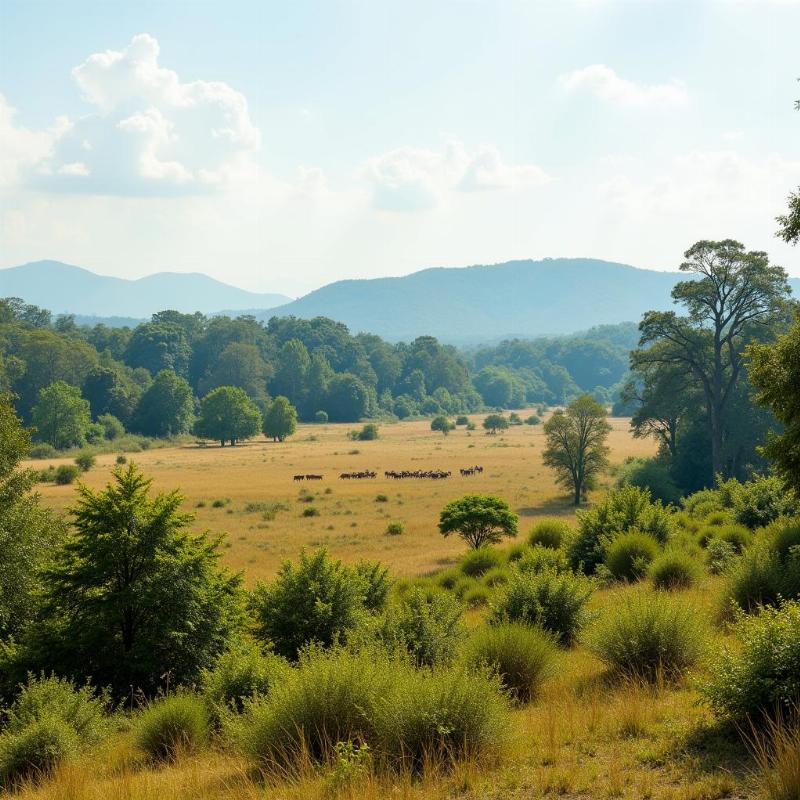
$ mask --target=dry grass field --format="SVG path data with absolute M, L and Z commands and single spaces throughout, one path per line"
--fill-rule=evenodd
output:
M 544 440 L 542 426 L 517 425 L 498 435 L 487 435 L 481 427 L 482 415 L 475 415 L 476 431 L 458 428 L 446 436 L 430 430 L 429 420 L 382 424 L 378 441 L 350 441 L 347 434 L 356 426 L 343 424 L 300 425 L 295 435 L 282 444 L 256 439 L 233 448 L 187 446 L 152 450 L 130 455 L 154 481 L 157 490 L 179 489 L 186 497 L 185 508 L 196 514 L 195 528 L 226 534 L 226 561 L 234 570 L 242 570 L 248 583 L 273 576 L 283 559 L 296 557 L 300 549 L 326 545 L 333 554 L 347 562 L 363 558 L 383 561 L 396 576 L 421 575 L 451 563 L 465 548 L 457 538 L 444 539 L 437 531 L 438 512 L 448 501 L 467 492 L 494 493 L 506 499 L 521 517 L 521 532 L 527 530 L 534 517 L 575 514 L 564 491 L 554 483 L 553 473 L 541 463 Z M 628 418 L 616 418 L 609 439 L 612 465 L 628 457 L 654 454 L 654 443 L 631 437 Z M 42 484 L 40 490 L 45 501 L 60 510 L 74 501 L 76 487 Z M 81 479 L 95 489 L 106 483 L 115 464 L 115 455 L 100 455 L 96 466 Z M 452 470 L 450 479 L 386 479 L 383 470 L 416 470 L 420 469 Z M 379 475 L 374 479 L 340 480 L 339 473 L 374 469 Z M 387 537 L 385 528 L 391 519 L 404 523 L 405 533 Z M 483 474 L 461 478 L 458 469 L 478 464 L 484 467 Z M 324 474 L 323 481 L 293 482 L 294 473 Z M 302 516 L 310 506 L 318 510 L 319 516 Z M 44 462 L 38 460 L 30 465 L 41 468 Z

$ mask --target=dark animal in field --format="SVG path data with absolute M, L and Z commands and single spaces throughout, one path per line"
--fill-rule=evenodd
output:
M 323 479 L 323 475 L 319 474 L 306 474 L 305 477 L 306 480 L 321 480 Z
M 470 476 L 484 472 L 483 471 L 483 467 L 478 465 L 466 468 L 460 468 L 460 474 L 463 476 Z
M 451 471 L 437 470 L 406 470 L 398 471 L 390 470 L 384 472 L 385 477 L 393 479 L 419 478 L 428 479 L 444 479 L 450 477 L 452 473 Z
M 375 478 L 377 474 L 375 471 L 365 470 L 366 471 L 350 472 L 341 473 L 339 477 L 341 479 L 356 479 Z
M 296 481 L 302 481 L 305 479 L 305 475 L 301 474 L 299 474 L 293 476 L 293 480 Z

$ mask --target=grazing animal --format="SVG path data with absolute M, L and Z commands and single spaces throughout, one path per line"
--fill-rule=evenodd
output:
M 296 481 L 302 481 L 305 479 L 305 475 L 301 474 L 299 474 L 293 476 L 293 480 Z
M 306 480 L 321 480 L 323 479 L 323 475 L 319 474 L 306 474 L 305 476 Z

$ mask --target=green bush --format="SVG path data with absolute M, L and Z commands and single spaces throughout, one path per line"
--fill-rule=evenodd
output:
M 117 454 L 115 461 L 117 465 L 123 465 L 127 463 L 127 457 L 123 454 L 119 454 L 118 456 Z
M 724 511 L 728 506 L 724 505 L 724 500 L 719 491 L 715 489 L 703 489 L 683 499 L 683 506 L 690 517 L 697 518 L 704 518 L 710 513 L 716 511 Z
M 103 435 L 106 440 L 112 441 L 120 438 L 125 435 L 125 430 L 123 424 L 118 418 L 111 414 L 103 414 L 98 416 L 97 423 L 103 428 Z
M 793 548 L 800 548 L 800 518 L 789 519 L 785 518 L 776 520 L 765 529 L 761 535 L 767 541 L 770 548 L 782 559 L 786 559 L 792 554 Z M 800 555 L 800 551 L 795 551 Z
M 783 516 L 792 516 L 800 512 L 800 505 L 794 492 L 786 487 L 782 480 L 776 476 L 761 476 L 740 485 L 733 498 L 733 516 L 735 521 L 751 529 L 763 527 Z
M 314 418 L 315 422 L 321 424 L 327 423 L 329 419 L 329 415 L 324 410 L 320 410 L 315 413 Z
M 526 703 L 538 693 L 544 680 L 551 674 L 556 657 L 556 648 L 551 637 L 536 628 L 521 624 L 502 624 L 493 626 L 483 626 L 476 631 L 467 644 L 464 655 L 466 663 L 473 668 L 486 666 L 499 677 L 503 687 L 516 702 Z
M 753 536 L 751 532 L 745 527 L 741 525 L 726 523 L 721 524 L 710 524 L 703 527 L 698 535 L 698 542 L 701 547 L 706 547 L 711 539 L 715 538 L 730 543 L 736 553 L 738 553 L 752 542 Z
M 495 587 L 503 585 L 507 583 L 509 578 L 509 572 L 507 568 L 503 567 L 495 567 L 486 572 L 481 579 L 482 585 L 489 587 Z
M 653 499 L 658 500 L 666 504 L 678 504 L 681 499 L 681 491 L 672 478 L 669 467 L 658 458 L 629 458 L 620 466 L 617 477 L 617 487 L 632 485 L 649 491 Z
M 96 457 L 91 452 L 85 451 L 80 453 L 75 459 L 75 463 L 81 472 L 88 472 L 96 463 Z
M 677 550 L 667 550 L 651 562 L 648 571 L 648 575 L 653 584 L 654 588 L 666 590 L 685 589 L 693 586 L 697 583 L 700 573 L 700 567 L 694 557 L 688 552 Z
M 463 555 L 459 562 L 459 566 L 463 574 L 472 577 L 479 577 L 491 569 L 497 567 L 502 566 L 505 560 L 502 552 L 494 548 L 483 546 L 469 551 Z
M 154 760 L 171 760 L 182 754 L 195 751 L 208 741 L 210 730 L 210 724 L 207 707 L 202 698 L 190 693 L 180 693 L 159 699 L 147 706 L 134 722 L 134 738 L 137 748 Z
M 320 516 L 320 512 L 318 508 L 314 506 L 308 506 L 303 509 L 302 516 L 306 518 L 315 517 Z
M 560 572 L 571 572 L 567 557 L 563 550 L 557 550 L 541 545 L 537 545 L 533 547 L 528 547 L 516 563 L 517 568 L 522 572 L 531 572 L 536 573 L 549 570 Z
M 652 535 L 661 545 L 665 544 L 675 528 L 673 514 L 659 502 L 652 502 L 649 491 L 635 486 L 627 485 L 611 491 L 590 510 L 578 512 L 578 530 L 569 546 L 569 560 L 573 569 L 581 568 L 589 575 L 604 561 L 606 543 L 617 535 L 633 529 Z
M 695 607 L 667 594 L 640 591 L 607 608 L 589 632 L 586 639 L 588 647 L 614 671 L 630 678 L 654 680 L 661 676 L 675 678 L 698 663 L 703 653 L 706 633 Z
M 528 537 L 528 542 L 530 546 L 540 545 L 554 549 L 560 548 L 568 539 L 572 530 L 568 524 L 560 520 L 554 519 L 543 519 L 534 525 L 531 530 Z
M 489 620 L 491 624 L 520 623 L 537 626 L 553 634 L 560 643 L 567 646 L 572 644 L 588 618 L 586 606 L 593 590 L 592 582 L 585 577 L 551 570 L 535 573 L 513 569 L 508 584 L 500 590 L 492 608 Z
M 59 485 L 67 485 L 73 483 L 77 478 L 80 473 L 80 469 L 75 465 L 63 464 L 57 467 L 55 473 L 55 483 Z
M 794 555 L 790 552 L 786 558 L 781 558 L 778 552 L 771 547 L 768 540 L 759 540 L 743 552 L 741 556 L 733 561 L 726 573 L 726 584 L 724 598 L 746 612 L 754 611 L 761 605 L 778 605 L 782 599 L 790 600 L 800 596 L 800 554 Z
M 486 605 L 491 597 L 491 592 L 489 588 L 484 585 L 478 584 L 466 591 L 463 596 L 463 603 L 469 608 L 478 608 Z
M 469 422 L 469 418 L 465 415 L 458 415 L 455 422 L 455 426 L 466 426 Z
M 380 503 L 385 503 L 389 501 L 389 496 L 384 493 L 378 493 L 375 498 L 375 502 Z
M 709 541 L 706 551 L 706 560 L 711 574 L 721 574 L 729 570 L 734 562 L 736 555 L 735 548 L 730 543 L 719 539 L 713 538 Z
M 765 607 L 752 616 L 739 615 L 733 628 L 738 642 L 738 647 L 725 647 L 712 663 L 710 678 L 701 688 L 715 713 L 726 719 L 743 722 L 749 719 L 755 722 L 776 712 L 792 712 L 800 694 L 800 602 L 786 602 L 780 607 Z
M 356 433 L 355 439 L 359 441 L 368 441 L 377 440 L 379 437 L 379 430 L 377 425 L 373 423 L 368 423 L 363 425 L 362 429 Z
M 524 420 L 525 424 L 533 426 L 537 425 L 541 423 L 541 418 L 535 414 L 529 416 Z
M 78 738 L 74 730 L 60 717 L 53 715 L 37 719 L 16 732 L 9 730 L 0 735 L 0 787 L 10 788 L 19 782 L 47 775 L 59 762 L 75 755 L 79 749 Z
M 393 520 L 388 522 L 386 527 L 385 534 L 391 536 L 402 535 L 405 531 L 405 527 L 403 522 L 397 520 Z
M 377 562 L 372 562 L 360 559 L 351 569 L 355 579 L 360 583 L 361 595 L 363 607 L 370 612 L 381 612 L 385 607 L 391 586 L 391 581 L 388 568 Z
M 452 591 L 462 576 L 460 570 L 454 567 L 442 571 L 435 576 L 435 581 L 437 585 L 446 590 Z
M 364 586 L 361 579 L 338 561 L 332 561 L 324 547 L 311 555 L 301 552 L 297 566 L 288 561 L 283 563 L 275 580 L 268 584 L 259 584 L 252 594 L 251 607 L 255 617 L 257 633 L 265 643 L 271 643 L 278 654 L 294 661 L 301 649 L 312 641 L 326 647 L 346 638 L 347 634 L 357 626 L 363 609 Z
M 55 457 L 57 453 L 56 449 L 51 445 L 47 443 L 37 443 L 32 446 L 30 450 L 30 458 L 35 459 L 47 459 Z
M 658 541 L 651 535 L 635 530 L 620 534 L 607 543 L 604 563 L 612 576 L 618 580 L 634 581 L 641 577 L 646 571 L 651 562 L 658 556 L 661 548 Z
M 256 695 L 265 696 L 276 683 L 286 679 L 290 666 L 284 658 L 271 654 L 264 654 L 256 645 L 241 645 L 220 655 L 212 669 L 203 671 L 201 678 L 201 683 L 203 694 L 213 712 L 227 708 L 239 712 L 243 710 L 245 701 Z
M 506 554 L 506 558 L 509 563 L 513 563 L 519 561 L 530 549 L 526 542 L 518 542 L 511 545 L 505 550 Z
M 421 666 L 441 665 L 452 662 L 457 654 L 459 645 L 467 634 L 462 622 L 463 609 L 460 603 L 447 593 L 436 591 L 427 593 L 419 588 L 413 588 L 398 605 L 389 608 L 377 632 L 377 637 L 391 648 L 401 648 L 408 652 L 416 665 Z

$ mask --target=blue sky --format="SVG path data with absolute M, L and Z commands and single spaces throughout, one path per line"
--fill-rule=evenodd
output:
M 247 288 L 298 294 L 338 278 L 403 274 L 428 266 L 455 266 L 528 257 L 591 256 L 659 269 L 676 268 L 686 247 L 699 238 L 736 237 L 800 275 L 800 252 L 776 241 L 774 218 L 800 183 L 800 114 L 791 107 L 800 94 L 799 1 L 669 2 L 582 0 L 551 2 L 252 2 L 245 0 L 174 2 L 58 2 L 3 0 L 0 11 L 0 266 L 53 257 L 108 274 L 133 277 L 166 269 L 205 272 Z

